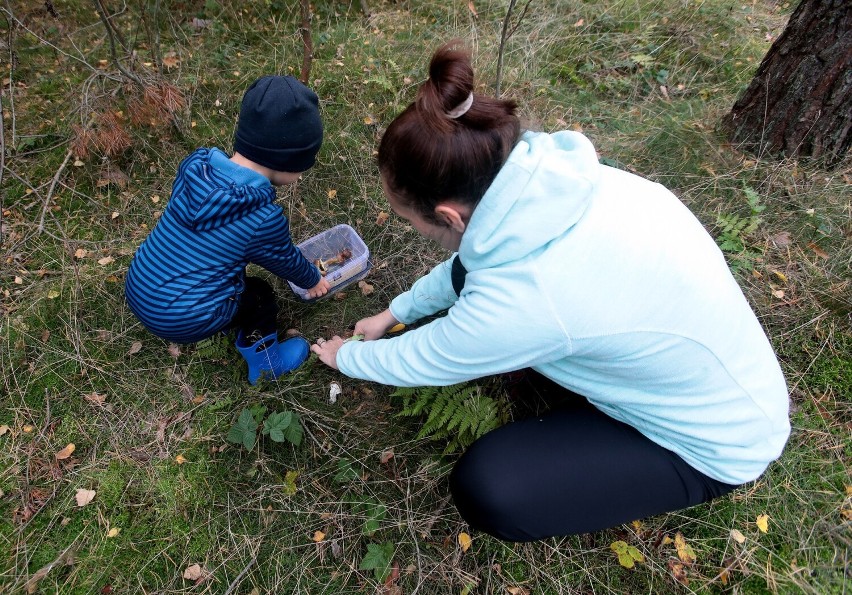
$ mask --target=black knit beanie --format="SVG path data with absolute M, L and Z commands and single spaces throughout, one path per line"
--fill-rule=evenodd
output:
M 323 138 L 323 129 L 318 107 L 318 96 L 293 76 L 264 76 L 253 83 L 244 95 L 234 141 L 234 150 L 250 160 L 275 171 L 292 172 L 303 172 L 313 166 Z

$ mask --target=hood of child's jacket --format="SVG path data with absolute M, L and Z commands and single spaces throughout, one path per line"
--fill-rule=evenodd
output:
M 262 184 L 238 184 L 227 168 L 222 169 L 221 165 L 229 163 L 224 155 L 215 153 L 216 149 L 202 149 L 197 150 L 182 163 L 175 181 L 168 207 L 176 219 L 183 225 L 189 228 L 201 231 L 218 228 L 274 201 L 275 191 L 266 179 Z M 211 159 L 218 159 L 215 167 L 211 166 Z
M 551 134 L 528 132 L 524 134 L 473 213 L 460 245 L 459 255 L 468 271 L 494 267 L 522 259 L 564 234 L 581 218 L 588 205 L 601 170 L 594 147 L 586 137 L 576 132 L 564 131 Z

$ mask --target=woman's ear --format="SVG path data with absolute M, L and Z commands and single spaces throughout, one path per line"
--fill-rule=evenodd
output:
M 435 207 L 435 214 L 439 221 L 454 231 L 460 233 L 464 232 L 470 219 L 471 211 L 469 207 L 453 201 L 454 202 L 444 202 Z

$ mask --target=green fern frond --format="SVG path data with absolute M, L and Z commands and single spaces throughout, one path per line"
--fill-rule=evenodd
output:
M 426 416 L 417 438 L 426 438 L 437 441 L 447 441 L 443 454 L 448 454 L 465 448 L 480 437 L 504 423 L 507 417 L 504 399 L 483 394 L 481 385 L 464 383 L 442 387 L 423 387 L 415 389 L 399 389 L 391 395 L 402 399 L 402 410 L 396 415 L 403 416 Z

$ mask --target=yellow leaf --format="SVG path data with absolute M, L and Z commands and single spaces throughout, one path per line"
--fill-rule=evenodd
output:
M 852 496 L 852 485 L 846 485 L 845 488 L 846 496 Z
M 745 542 L 746 538 L 738 529 L 733 529 L 730 531 L 730 535 L 733 540 L 741 544 Z
M 375 122 L 373 118 L 368 115 L 364 117 L 363 121 L 365 125 L 373 125 Z
M 470 547 L 472 543 L 472 539 L 469 534 L 465 532 L 461 532 L 458 536 L 458 542 L 463 552 L 466 552 Z
M 47 295 L 48 299 L 55 299 L 59 297 L 61 293 L 55 290 L 50 290 Z
M 333 199 L 335 198 L 337 194 L 337 190 L 335 189 L 330 189 L 329 191 L 328 189 L 327 195 L 329 199 Z
M 316 530 L 313 535 L 312 540 L 317 543 L 322 542 L 325 538 L 326 534 L 321 531 L 317 530 Z
M 23 432 L 28 434 L 33 432 L 35 429 L 34 425 L 27 424 L 22 427 Z
M 778 271 L 773 270 L 772 273 L 777 279 L 783 283 L 787 283 L 788 281 L 787 276 L 782 273 Z
M 665 535 L 661 541 L 661 545 L 668 545 L 672 543 L 674 543 L 673 542 L 672 538 L 667 535 Z
M 182 455 L 178 454 L 174 459 L 176 464 L 181 465 L 189 461 Z
M 693 549 L 686 541 L 682 534 L 680 532 L 676 533 L 674 541 L 678 557 L 684 564 L 689 565 L 696 561 L 696 555 Z
M 78 507 L 83 507 L 89 504 L 94 498 L 96 494 L 96 490 L 78 489 L 75 496 L 76 501 Z
M 67 446 L 55 454 L 55 458 L 58 460 L 63 460 L 68 458 L 72 455 L 75 450 L 75 444 L 69 443 Z
M 108 531 L 107 536 L 109 538 L 113 538 L 117 536 L 120 533 L 121 529 L 116 527 L 113 527 Z
M 758 529 L 763 533 L 768 533 L 768 528 L 769 514 L 762 514 L 757 517 L 756 522 Z
M 399 332 L 405 329 L 406 325 L 402 323 L 398 323 L 390 328 L 387 332 L 390 333 L 394 333 Z

